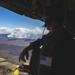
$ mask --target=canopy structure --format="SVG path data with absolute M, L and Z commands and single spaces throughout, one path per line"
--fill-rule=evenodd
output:
M 75 0 L 0 0 L 0 6 L 1 6 L 8 9 L 21 15 L 24 15 L 34 19 L 38 19 L 43 21 L 43 20 L 45 16 L 45 8 L 50 5 L 52 4 L 59 3 L 63 4 L 63 6 L 64 6 L 66 11 L 65 16 L 65 23 L 69 28 L 72 32 L 73 33 L 75 33 Z

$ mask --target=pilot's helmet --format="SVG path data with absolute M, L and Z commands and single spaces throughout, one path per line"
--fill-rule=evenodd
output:
M 51 24 L 53 22 L 59 23 L 59 24 L 63 22 L 64 20 L 65 14 L 65 10 L 63 6 L 59 4 L 54 4 L 56 5 L 51 5 L 46 8 L 45 12 L 46 14 L 45 13 L 46 16 L 45 21 L 45 25 L 43 26 L 47 27 L 46 26 Z

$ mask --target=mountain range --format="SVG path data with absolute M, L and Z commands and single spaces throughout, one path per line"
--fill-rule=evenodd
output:
M 14 62 L 15 63 L 19 63 L 18 59 L 21 52 L 24 48 L 30 44 L 30 42 L 36 41 L 34 40 L 36 39 L 32 39 L 28 38 L 29 39 L 25 38 L 11 38 L 7 37 L 7 34 L 1 34 L 0 37 L 0 57 L 7 59 L 7 61 Z

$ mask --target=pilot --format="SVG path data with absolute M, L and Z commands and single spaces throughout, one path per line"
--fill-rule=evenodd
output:
M 45 42 L 44 41 L 43 46 L 40 51 L 38 70 L 38 75 L 67 75 L 71 74 L 72 75 L 71 73 L 74 73 L 72 69 L 73 68 L 73 64 L 72 64 L 74 61 L 74 48 L 75 50 L 74 46 L 75 48 L 74 43 L 74 39 L 73 37 L 65 25 L 63 24 L 65 16 L 65 10 L 63 6 L 59 4 L 55 4 L 55 5 L 48 6 L 46 9 L 46 22 L 45 27 L 51 31 L 50 33 L 51 34 L 47 36 Z

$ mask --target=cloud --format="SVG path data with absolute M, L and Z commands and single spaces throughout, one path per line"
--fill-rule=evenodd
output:
M 0 27 L 0 34 L 7 34 L 11 33 L 11 31 L 12 29 L 5 27 Z
M 41 37 L 43 31 L 44 30 L 38 27 L 35 27 L 37 28 L 30 30 L 32 29 L 22 28 L 10 28 L 4 27 L 0 27 L 0 34 L 8 34 L 8 37 L 21 38 L 30 38 L 34 39 L 35 38 L 36 39 Z M 46 29 L 45 33 L 49 32 L 47 31 Z

